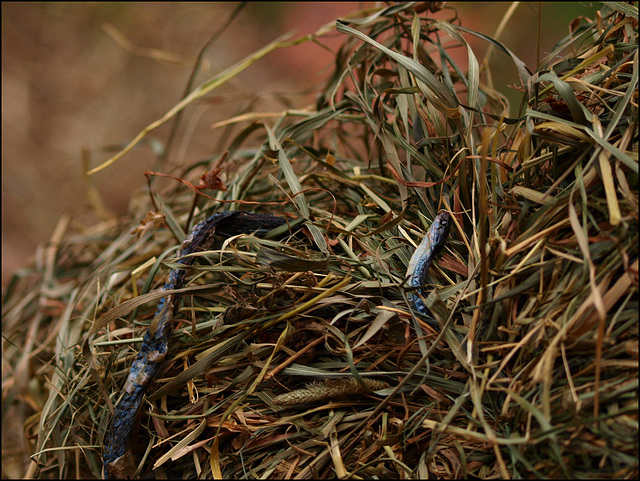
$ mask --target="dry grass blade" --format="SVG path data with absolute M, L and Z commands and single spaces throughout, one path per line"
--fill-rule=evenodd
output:
M 195 100 L 205 95 L 226 82 L 275 49 L 285 46 L 285 42 L 292 34 L 285 34 L 266 46 L 235 65 L 229 68 L 213 78 L 208 80 L 197 87 L 188 95 L 186 96 L 161 118 L 146 127 L 120 152 L 100 165 L 88 171 L 88 175 L 94 174 L 108 167 L 118 160 L 127 153 L 149 133 L 159 127 L 172 118 Z
M 458 100 L 452 92 L 444 87 L 440 81 L 428 70 L 418 62 L 412 59 L 393 51 L 358 31 L 337 21 L 336 27 L 339 32 L 346 33 L 371 44 L 389 56 L 400 65 L 405 68 L 415 76 L 417 80 L 417 85 L 425 96 L 444 114 L 450 118 L 459 118 L 460 114 L 458 110 Z
M 638 7 L 622 2 L 605 3 L 594 20 L 583 19 L 533 73 L 505 45 L 488 36 L 429 15 L 430 4 L 401 3 L 355 13 L 335 27 L 344 35 L 329 82 L 318 95 L 318 106 L 280 112 L 243 112 L 216 125 L 229 128 L 228 155 L 210 164 L 185 166 L 182 182 L 171 195 L 152 192 L 159 212 L 147 217 L 151 204 L 144 196 L 126 223 L 104 222 L 82 232 L 64 218 L 49 248 L 30 267 L 18 272 L 3 296 L 3 424 L 26 433 L 33 461 L 27 476 L 38 478 L 99 477 L 103 436 L 144 332 L 152 322 L 166 276 L 178 266 L 175 251 L 189 225 L 214 212 L 239 208 L 285 215 L 288 224 L 268 240 L 245 234 L 223 239 L 209 251 L 199 252 L 182 289 L 168 356 L 146 395 L 132 447 L 137 475 L 162 478 L 428 478 L 494 477 L 634 479 L 638 477 Z M 433 318 L 416 313 L 408 302 L 405 274 L 412 252 L 439 209 L 452 213 L 454 226 L 446 247 L 430 268 L 423 301 Z M 479 61 L 466 39 L 470 34 L 480 38 L 510 59 L 523 81 L 520 111 L 514 111 L 491 84 L 501 77 Z M 329 27 L 289 43 L 278 40 L 194 90 L 163 118 L 140 133 L 138 139 L 193 101 L 273 49 L 310 41 L 322 43 Z M 209 190 L 194 202 L 192 190 L 200 174 L 215 167 L 226 190 Z M 469 68 L 458 66 L 450 49 L 464 47 Z M 505 19 L 498 32 L 511 28 Z

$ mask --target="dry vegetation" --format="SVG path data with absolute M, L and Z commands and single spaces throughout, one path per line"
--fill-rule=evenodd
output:
M 133 358 L 155 310 L 158 291 L 175 262 L 176 248 L 194 222 L 220 210 L 239 209 L 286 214 L 296 235 L 278 241 L 239 236 L 202 255 L 189 272 L 190 292 L 182 297 L 168 359 L 147 395 L 133 447 L 140 477 L 152 471 L 157 477 L 388 478 L 535 477 L 638 478 L 638 8 L 618 1 L 603 6 L 595 19 L 581 19 L 534 74 L 500 42 L 464 28 L 460 19 L 431 21 L 428 10 L 438 4 L 399 4 L 357 13 L 336 25 L 346 40 L 336 56 L 335 68 L 314 109 L 244 114 L 215 127 L 228 129 L 227 152 L 172 174 L 183 182 L 159 185 L 159 176 L 150 174 L 150 195 L 141 195 L 129 218 L 79 231 L 70 218 L 61 218 L 53 238 L 32 267 L 18 272 L 3 296 L 3 430 L 20 417 L 33 459 L 28 474 L 40 478 L 100 477 L 102 438 Z M 437 210 L 449 210 L 455 218 L 448 246 L 432 268 L 426 303 L 440 328 L 436 330 L 407 306 L 404 283 L 408 259 Z M 464 39 L 469 35 L 480 36 L 494 47 L 493 55 L 508 55 L 521 79 L 522 103 L 511 107 L 493 86 L 501 77 L 476 58 Z M 140 134 L 140 138 L 272 50 L 292 42 L 319 41 L 333 25 L 309 39 L 280 40 L 197 88 L 166 116 Z M 468 53 L 468 67 L 460 68 L 448 53 L 458 47 Z M 13 453 L 3 443 L 3 459 Z

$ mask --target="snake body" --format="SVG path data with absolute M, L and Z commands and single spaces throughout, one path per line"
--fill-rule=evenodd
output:
M 413 254 L 407 269 L 408 283 L 410 288 L 416 288 L 415 292 L 407 294 L 409 299 L 417 311 L 423 314 L 427 314 L 427 309 L 420 295 L 424 294 L 421 288 L 425 284 L 427 272 L 431 264 L 434 257 L 444 245 L 446 241 L 452 220 L 450 214 L 446 212 L 441 212 L 435 218 L 429 230 L 420 244 Z
M 124 388 L 124 392 L 115 410 L 113 418 L 104 440 L 103 461 L 103 473 L 105 478 L 121 478 L 128 474 L 123 465 L 126 461 L 127 446 L 135 424 L 135 420 L 147 388 L 160 369 L 168 351 L 168 344 L 176 303 L 176 295 L 169 294 L 159 301 L 154 319 L 144 335 L 141 348 L 133 362 Z M 195 257 L 188 254 L 211 249 L 215 239 L 214 234 L 218 234 L 226 237 L 244 233 L 253 233 L 262 235 L 283 224 L 287 221 L 282 217 L 266 214 L 258 214 L 241 211 L 230 211 L 216 214 L 197 224 L 181 246 L 178 263 L 187 266 L 192 264 Z M 169 291 L 183 287 L 187 271 L 181 268 L 172 270 L 162 290 Z
M 124 388 L 124 392 L 115 410 L 113 418 L 104 439 L 103 462 L 103 474 L 106 479 L 127 477 L 130 473 L 131 454 L 127 450 L 128 445 L 143 398 L 148 387 L 161 368 L 168 351 L 168 344 L 178 295 L 169 294 L 159 301 L 154 319 L 144 335 L 141 348 L 133 362 Z M 216 214 L 197 224 L 181 246 L 178 263 L 185 267 L 192 264 L 195 257 L 188 254 L 211 249 L 215 239 L 214 235 L 231 236 L 243 233 L 251 233 L 262 235 L 284 224 L 286 220 L 282 217 L 266 214 L 257 214 L 241 211 L 231 211 Z M 415 293 L 407 295 L 417 311 L 426 315 L 426 307 L 420 297 L 421 289 L 434 256 L 446 241 L 451 218 L 448 213 L 444 212 L 437 215 L 429 231 L 413 255 L 408 268 L 409 286 L 416 289 Z M 162 290 L 171 291 L 183 287 L 187 271 L 181 267 L 171 271 L 167 281 Z

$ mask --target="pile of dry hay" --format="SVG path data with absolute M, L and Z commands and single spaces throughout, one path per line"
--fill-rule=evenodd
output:
M 249 113 L 224 124 L 234 128 L 227 155 L 174 174 L 184 181 L 160 192 L 150 184 L 156 212 L 136 227 L 152 207 L 146 199 L 128 218 L 78 230 L 66 217 L 32 267 L 18 272 L 3 297 L 3 430 L 19 419 L 32 453 L 31 476 L 42 478 L 99 477 L 102 439 L 142 335 L 152 319 L 159 291 L 175 261 L 176 248 L 194 222 L 226 208 L 286 214 L 300 234 L 277 242 L 242 235 L 201 256 L 188 274 L 192 292 L 183 296 L 167 361 L 148 393 L 133 447 L 140 476 L 199 477 L 519 477 L 633 478 L 638 476 L 638 9 L 616 1 L 602 7 L 594 21 L 582 19 L 533 75 L 503 44 L 450 22 L 429 19 L 430 4 L 399 4 L 359 13 L 336 25 L 346 40 L 336 56 L 335 70 L 314 109 L 281 112 L 274 122 Z M 426 303 L 441 329 L 435 330 L 408 309 L 403 281 L 409 257 L 437 210 L 453 212 L 455 222 L 447 248 L 431 269 Z M 483 70 L 461 34 L 480 36 L 512 60 L 522 80 L 522 105 L 510 110 L 504 96 L 479 80 Z M 200 87 L 139 138 L 271 50 L 289 45 L 279 40 Z M 460 69 L 447 52 L 461 45 L 468 51 L 469 70 Z M 207 170 L 201 188 L 185 189 Z M 321 42 L 326 27 L 310 40 Z

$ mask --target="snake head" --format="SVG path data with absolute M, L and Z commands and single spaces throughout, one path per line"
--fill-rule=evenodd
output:
M 451 216 L 448 212 L 444 211 L 438 214 L 435 218 L 433 223 L 432 228 L 433 235 L 431 241 L 434 249 L 439 250 L 442 246 L 446 240 L 451 226 L 452 220 Z

